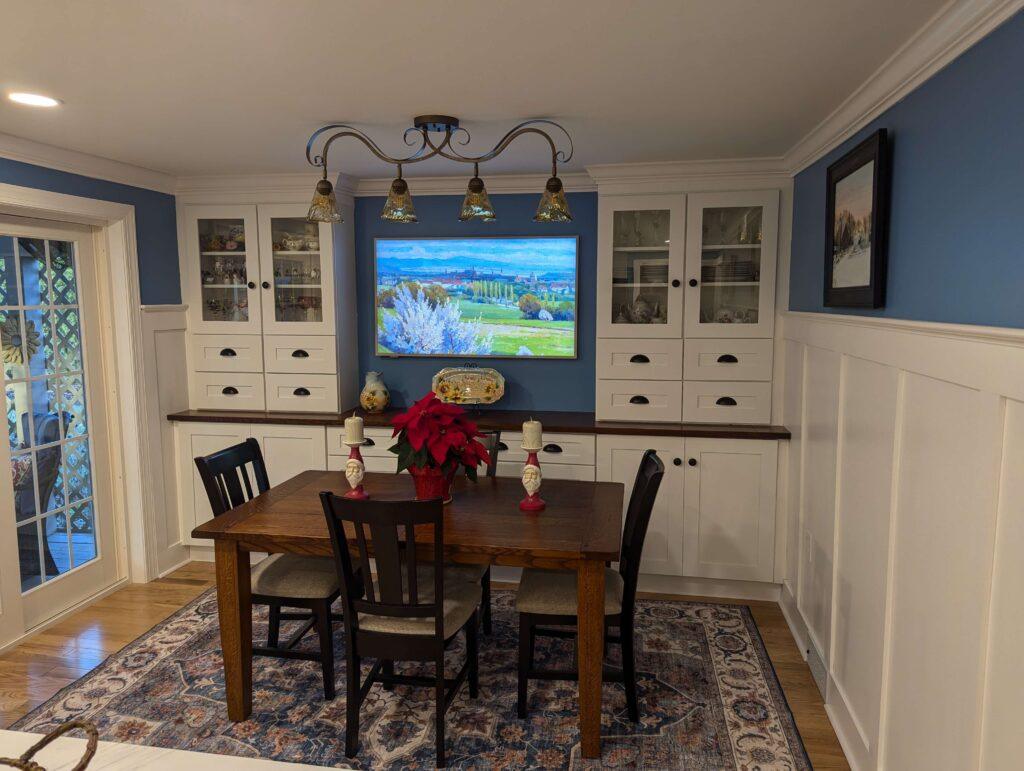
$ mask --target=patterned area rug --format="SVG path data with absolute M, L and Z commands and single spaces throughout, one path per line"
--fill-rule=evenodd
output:
M 480 699 L 470 701 L 464 687 L 447 716 L 449 766 L 496 769 L 621 767 L 670 769 L 811 769 L 791 714 L 747 606 L 648 600 L 638 602 L 637 618 L 640 724 L 628 721 L 621 685 L 605 684 L 602 723 L 603 755 L 600 763 L 579 759 L 575 682 L 531 681 L 528 721 L 515 717 L 517 624 L 511 591 L 494 591 L 494 636 L 480 636 Z M 255 658 L 253 718 L 237 725 L 226 719 L 215 593 L 212 589 L 13 725 L 13 729 L 44 732 L 71 718 L 85 718 L 98 724 L 101 739 L 238 756 L 250 756 L 344 768 L 428 768 L 434 766 L 433 690 L 398 686 L 390 693 L 375 685 L 363 707 L 360 754 L 351 761 L 344 756 L 344 641 L 336 634 L 339 694 L 333 702 L 323 702 L 319 663 Z M 568 667 L 572 653 L 568 640 L 538 640 L 538 662 L 547 667 Z M 261 607 L 253 618 L 256 639 L 266 635 L 266 611 Z M 462 636 L 450 652 L 450 674 L 463 659 Z M 432 669 L 408 664 L 403 671 L 429 673 Z M 303 645 L 316 644 L 309 635 Z

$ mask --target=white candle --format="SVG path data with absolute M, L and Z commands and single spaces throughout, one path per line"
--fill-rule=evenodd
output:
M 345 418 L 344 424 L 346 437 L 346 444 L 360 444 L 364 441 L 363 426 L 363 418 L 356 416 Z
M 538 421 L 532 419 L 524 422 L 522 426 L 523 440 L 523 448 L 530 450 L 538 450 L 542 448 L 542 424 Z

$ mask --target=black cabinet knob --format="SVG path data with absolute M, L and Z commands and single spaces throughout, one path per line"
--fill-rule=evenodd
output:
M 630 403 L 636 405 L 644 405 L 649 404 L 649 399 L 642 395 L 635 395 L 629 399 Z
M 238 355 L 235 350 L 231 348 L 225 348 L 220 351 L 219 355 L 223 357 L 234 357 Z
M 697 466 L 697 461 L 695 458 L 692 458 L 688 459 L 688 465 L 692 467 L 693 467 Z
M 291 356 L 294 358 L 309 358 L 309 353 L 302 349 L 297 349 L 292 352 Z
M 673 279 L 671 282 L 671 286 L 674 288 L 678 288 L 681 284 L 681 282 L 677 279 Z
M 293 392 L 294 396 L 305 397 L 310 395 L 310 391 L 303 387 L 298 387 Z
M 737 401 L 732 397 L 724 396 L 716 399 L 716 405 L 723 406 L 737 406 Z
M 254 289 L 257 287 L 256 286 L 255 282 L 251 281 L 250 280 L 247 284 L 248 289 Z
M 698 283 L 697 279 L 693 278 L 691 278 L 688 282 L 689 286 L 692 287 L 697 287 Z
M 552 443 L 545 445 L 542 449 L 543 452 L 555 454 L 562 453 L 563 449 L 559 445 Z
M 673 465 L 678 466 L 682 465 L 682 459 L 677 457 L 673 459 Z
M 639 364 L 645 364 L 650 363 L 649 357 L 643 354 L 635 354 L 629 359 L 630 363 Z
M 267 281 L 262 281 L 261 284 L 262 288 L 267 289 L 271 288 L 270 287 L 270 283 Z
M 227 386 L 222 389 L 222 394 L 228 396 L 237 395 L 239 392 L 237 388 L 231 386 Z
M 738 363 L 738 359 L 735 355 L 731 354 L 721 354 L 717 359 L 717 363 Z

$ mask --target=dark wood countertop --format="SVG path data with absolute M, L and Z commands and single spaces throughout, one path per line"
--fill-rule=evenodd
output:
M 692 423 L 663 423 L 596 421 L 593 412 L 535 411 L 488 409 L 467 409 L 480 428 L 508 431 L 520 430 L 523 422 L 531 418 L 541 421 L 545 431 L 563 433 L 600 434 L 783 440 L 791 439 L 789 430 L 782 426 L 702 424 Z M 246 423 L 340 427 L 346 418 L 354 414 L 362 416 L 366 426 L 390 426 L 392 418 L 403 410 L 394 409 L 376 414 L 351 409 L 340 413 L 317 413 L 205 410 L 189 410 L 167 415 L 168 420 L 181 422 Z

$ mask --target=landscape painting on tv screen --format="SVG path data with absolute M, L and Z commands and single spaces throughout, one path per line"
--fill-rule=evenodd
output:
M 577 237 L 498 237 L 415 239 L 379 239 L 375 240 L 376 294 L 376 353 L 383 356 L 480 356 L 542 358 L 576 358 L 577 279 Z

